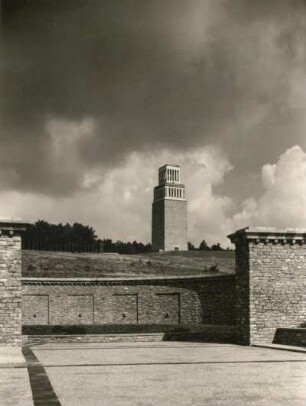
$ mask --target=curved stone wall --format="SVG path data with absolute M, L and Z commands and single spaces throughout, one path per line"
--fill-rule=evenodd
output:
M 235 307 L 234 286 L 234 276 L 230 276 L 190 277 L 162 277 L 118 279 L 67 278 L 63 279 L 35 278 L 22 278 L 22 285 L 22 321 L 23 325 L 97 325 L 101 324 L 128 325 L 188 325 L 209 324 L 232 325 L 235 321 L 234 311 Z

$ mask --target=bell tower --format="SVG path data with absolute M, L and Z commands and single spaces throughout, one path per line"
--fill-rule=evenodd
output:
M 153 251 L 167 251 L 188 250 L 187 235 L 187 206 L 185 185 L 181 183 L 181 170 L 179 166 L 166 164 L 158 169 L 158 184 L 154 189 L 154 198 L 152 208 L 152 247 Z

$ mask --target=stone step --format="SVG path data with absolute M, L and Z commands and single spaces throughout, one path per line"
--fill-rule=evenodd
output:
M 146 333 L 142 334 L 99 334 L 73 335 L 75 334 L 67 335 L 32 335 L 24 338 L 24 344 L 31 345 L 35 344 L 52 343 L 98 343 L 121 342 L 138 342 L 163 341 L 164 333 L 153 333 L 151 334 Z

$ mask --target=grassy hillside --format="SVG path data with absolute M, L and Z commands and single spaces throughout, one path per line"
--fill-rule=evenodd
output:
M 163 275 L 207 275 L 219 273 L 225 273 L 229 274 L 234 273 L 235 265 L 234 252 L 227 251 L 219 252 L 193 251 L 179 252 L 154 253 L 138 255 L 100 254 L 89 254 L 35 251 L 22 251 L 22 272 L 24 277 L 123 277 Z

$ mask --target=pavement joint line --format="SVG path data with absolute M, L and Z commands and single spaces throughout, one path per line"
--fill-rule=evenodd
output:
M 242 361 L 206 361 L 184 362 L 163 362 L 141 363 L 129 363 L 105 364 L 107 363 L 101 364 L 45 364 L 43 368 L 59 368 L 80 367 L 113 367 L 136 366 L 142 366 L 165 365 L 197 365 L 232 364 L 262 364 L 285 363 L 306 363 L 306 359 L 304 360 L 297 360 L 264 360 Z
M 42 351 L 69 351 L 80 350 L 80 349 L 85 351 L 90 350 L 119 350 L 123 349 L 125 350 L 148 349 L 156 348 L 159 349 L 164 349 L 168 350 L 180 348 L 195 348 L 193 347 L 202 348 L 212 348 L 210 347 L 217 348 L 214 346 L 206 346 L 198 345 L 194 346 L 190 345 L 183 346 L 143 346 L 135 347 L 131 346 L 111 347 L 77 347 L 55 348 L 35 348 L 35 352 Z M 223 348 L 227 346 L 223 346 L 222 345 Z M 222 346 L 217 347 L 220 348 Z
M 23 368 L 27 368 L 27 364 L 21 363 L 2 363 L 4 364 L 0 364 L 0 369 L 10 369 Z

